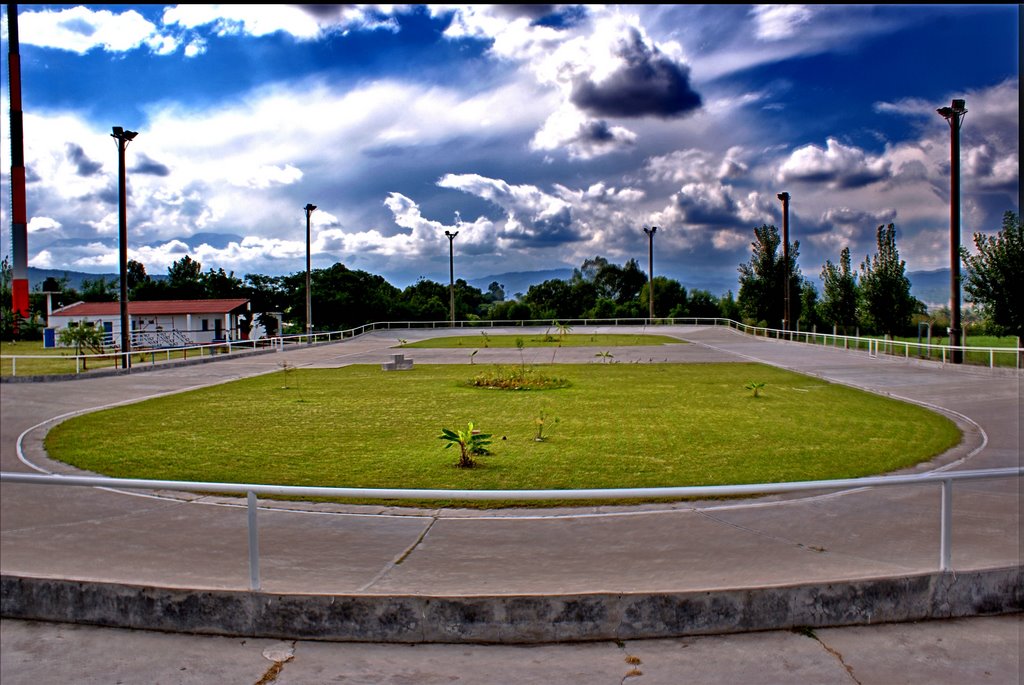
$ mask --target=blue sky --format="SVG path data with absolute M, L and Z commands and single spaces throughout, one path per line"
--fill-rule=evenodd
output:
M 960 97 L 968 104 L 962 131 L 963 243 L 975 232 L 996 232 L 1005 210 L 1019 211 L 1019 5 L 585 5 L 471 6 L 21 5 L 19 11 L 31 266 L 101 273 L 117 271 L 117 148 L 109 133 L 114 125 L 140 132 L 127 149 L 129 254 L 157 275 L 186 253 L 207 268 L 277 275 L 305 270 L 305 204 L 319 206 L 312 216 L 313 266 L 344 265 L 382 275 L 400 288 L 422 277 L 447 281 L 448 242 L 443 232 L 455 230 L 455 272 L 468 280 L 508 272 L 574 267 L 599 254 L 618 264 L 635 257 L 646 270 L 648 241 L 642 227 L 656 225 L 655 272 L 719 294 L 736 287 L 737 266 L 749 259 L 754 226 L 782 223 L 778 192 L 790 192 L 790 238 L 800 241 L 800 269 L 812 279 L 848 245 L 856 266 L 873 251 L 877 225 L 896 223 L 898 246 L 910 272 L 949 267 L 949 127 L 935 110 Z M 9 199 L 7 16 L 3 20 L 4 197 Z M 5 228 L 0 251 L 10 255 L 10 229 Z M 0 213 L 10 227 L 9 200 Z

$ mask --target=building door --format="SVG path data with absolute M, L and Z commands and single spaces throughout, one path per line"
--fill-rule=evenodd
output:
M 103 329 L 104 333 L 103 344 L 105 346 L 113 346 L 113 323 L 105 321 L 103 324 Z
M 223 339 L 223 324 L 222 320 L 218 318 L 214 320 L 215 326 L 215 339 L 219 340 Z

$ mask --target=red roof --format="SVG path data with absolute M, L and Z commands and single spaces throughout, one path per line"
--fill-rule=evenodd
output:
M 246 306 L 250 300 L 242 298 L 228 299 L 180 300 L 144 301 L 128 301 L 128 312 L 130 316 L 159 315 L 214 314 L 225 314 Z M 117 316 L 120 312 L 120 302 L 79 302 L 54 311 L 50 316 L 76 317 L 99 316 Z

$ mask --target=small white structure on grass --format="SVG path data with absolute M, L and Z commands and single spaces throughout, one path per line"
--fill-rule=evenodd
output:
M 133 348 L 170 348 L 263 337 L 263 328 L 253 321 L 248 298 L 228 299 L 141 301 L 128 301 L 128 312 Z M 59 340 L 59 330 L 67 326 L 87 325 L 96 326 L 104 331 L 106 345 L 118 347 L 121 335 L 120 302 L 78 302 L 51 312 L 48 321 L 48 328 L 55 329 L 55 338 Z M 251 331 L 243 333 L 239 323 L 242 318 L 253 322 Z

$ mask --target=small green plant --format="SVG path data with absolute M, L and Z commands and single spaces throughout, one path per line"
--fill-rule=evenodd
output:
M 750 381 L 745 387 L 746 389 L 751 390 L 755 398 L 759 397 L 761 392 L 765 387 L 766 384 L 764 382 L 760 382 Z
M 610 363 L 611 359 L 615 356 L 609 351 L 603 351 L 596 354 L 595 353 L 595 357 L 602 357 L 602 363 Z
M 401 346 L 405 346 L 407 343 L 408 345 L 408 340 L 403 338 L 399 338 L 398 341 L 400 345 Z
M 483 337 L 484 341 L 484 346 L 485 348 L 489 346 L 489 342 L 490 338 L 487 332 L 481 331 L 481 336 Z
M 291 389 L 294 378 L 293 378 L 296 367 L 286 361 L 282 361 L 280 365 L 285 378 L 285 384 L 281 389 Z M 299 402 L 303 402 L 302 397 L 301 390 L 297 382 L 296 382 L 294 387 L 299 396 Z
M 565 335 L 571 332 L 572 329 L 569 325 L 561 323 L 557 321 L 552 322 L 558 332 L 558 345 L 553 351 L 551 363 L 554 363 L 557 352 L 557 347 L 561 347 L 564 340 Z
M 533 367 L 496 366 L 486 371 L 481 372 L 469 381 L 469 385 L 473 387 L 490 388 L 506 390 L 542 390 L 568 387 L 570 383 L 566 379 L 539 374 Z
M 491 441 L 492 434 L 486 434 L 474 429 L 474 424 L 470 421 L 466 430 L 454 430 L 443 428 L 439 439 L 447 442 L 445 450 L 456 444 L 460 450 L 460 458 L 457 464 L 458 468 L 471 468 L 476 465 L 475 456 L 490 454 L 486 447 Z
M 473 365 L 474 363 L 474 357 L 478 354 L 479 350 L 477 349 L 470 353 L 469 358 L 470 356 L 470 364 Z
M 537 442 L 543 442 L 544 440 L 543 432 L 545 424 L 545 414 L 542 410 L 535 422 L 537 430 L 534 440 Z M 558 418 L 553 419 L 554 423 L 558 423 Z
M 520 351 L 522 368 L 525 370 L 525 358 L 524 354 L 525 342 L 522 337 L 516 337 L 515 342 L 517 349 Z

